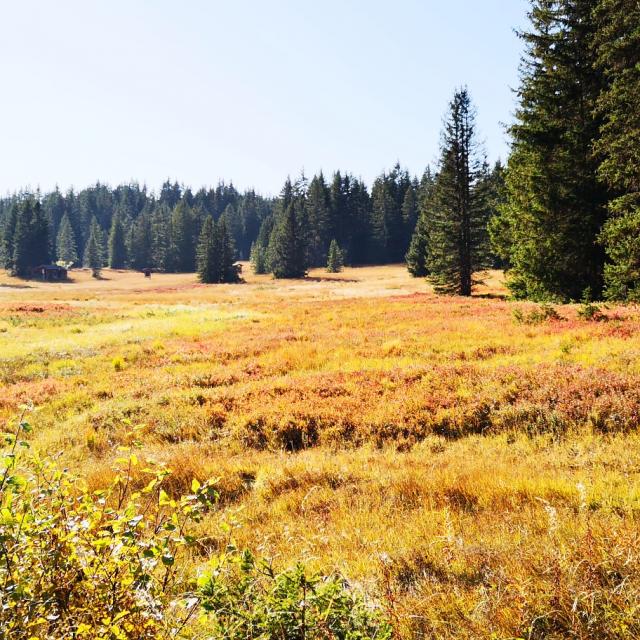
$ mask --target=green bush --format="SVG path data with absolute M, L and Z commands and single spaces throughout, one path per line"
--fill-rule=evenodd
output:
M 82 481 L 61 468 L 53 461 L 29 450 L 30 425 L 21 418 L 12 433 L 5 434 L 0 456 L 0 638 L 15 640 L 153 640 L 195 637 L 197 624 L 209 640 L 253 638 L 264 640 L 390 638 L 390 627 L 377 612 L 369 610 L 339 577 L 307 576 L 301 565 L 277 575 L 266 561 L 257 562 L 248 552 L 239 553 L 231 544 L 223 554 L 215 557 L 197 581 L 188 570 L 188 561 L 198 557 L 192 551 L 204 549 L 203 541 L 192 534 L 194 527 L 212 507 L 219 496 L 213 482 L 192 482 L 192 493 L 174 501 L 163 489 L 169 470 L 153 467 L 141 469 L 133 448 L 120 448 L 124 455 L 117 462 L 117 476 L 105 490 L 90 492 Z M 148 481 L 142 490 L 134 490 L 134 477 L 148 475 Z M 136 428 L 131 429 L 128 440 L 135 440 Z
M 198 580 L 199 594 L 211 625 L 212 640 L 244 640 L 250 638 L 289 640 L 322 640 L 326 639 L 355 640 L 369 639 L 386 640 L 392 638 L 392 630 L 379 611 L 367 606 L 359 596 L 350 590 L 344 580 L 338 575 L 327 577 L 307 573 L 301 564 L 278 574 L 268 562 L 256 560 L 250 552 L 231 549 L 224 554 L 211 560 L 207 569 Z

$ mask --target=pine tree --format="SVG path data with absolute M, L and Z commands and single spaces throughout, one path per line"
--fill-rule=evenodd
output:
M 467 88 L 456 92 L 450 106 L 443 133 L 441 160 L 434 190 L 433 214 L 429 223 L 427 268 L 436 290 L 441 293 L 471 296 L 475 272 L 487 268 L 490 263 L 487 231 L 488 205 L 481 181 L 487 170 L 476 139 L 475 114 Z
M 186 203 L 181 201 L 176 206 L 173 211 L 171 218 L 171 238 L 170 249 L 172 256 L 172 269 L 178 272 L 192 272 L 195 267 L 195 242 L 194 240 L 196 232 L 192 210 Z
M 125 240 L 125 232 L 119 215 L 115 215 L 113 219 L 109 236 L 108 245 L 108 263 L 110 268 L 115 269 L 121 269 L 125 267 L 127 263 L 127 254 Z
M 239 268 L 235 261 L 236 251 L 234 239 L 233 235 L 229 231 L 226 216 L 223 214 L 217 222 L 216 228 L 219 246 L 220 258 L 219 262 L 220 266 L 219 282 L 226 283 L 239 282 Z
M 18 207 L 17 212 L 15 231 L 13 237 L 13 251 L 12 268 L 16 275 L 21 276 L 29 275 L 33 267 L 48 263 L 50 259 L 49 224 L 43 212 L 39 201 L 32 195 L 26 195 Z
M 510 129 L 513 144 L 506 177 L 506 202 L 495 225 L 501 228 L 500 247 L 502 255 L 511 265 L 508 282 L 514 296 L 538 299 L 579 299 L 587 288 L 598 297 L 602 289 L 605 252 L 596 240 L 606 217 L 607 192 L 596 179 L 597 163 L 592 150 L 592 142 L 598 135 L 600 120 L 596 114 L 596 101 L 602 87 L 603 76 L 595 70 L 591 42 L 594 35 L 593 0 L 532 0 L 529 31 L 519 34 L 527 49 L 522 62 L 516 122 Z
M 130 239 L 128 251 L 131 267 L 139 270 L 151 267 L 153 265 L 152 256 L 152 250 L 153 240 L 151 222 L 147 213 L 143 212 L 133 223 L 130 230 Z
M 205 220 L 199 238 L 197 249 L 197 272 L 200 281 L 207 284 L 218 282 L 219 269 L 217 264 L 218 258 L 216 252 L 218 244 L 216 234 L 215 224 L 210 214 Z
M 430 167 L 426 167 L 417 190 L 418 212 L 418 218 L 410 243 L 406 258 L 407 266 L 408 270 L 413 277 L 424 277 L 428 275 L 428 242 L 429 222 L 433 209 L 433 201 L 435 181 L 431 171 Z
M 332 218 L 330 202 L 330 191 L 321 172 L 318 176 L 314 176 L 310 183 L 306 200 L 307 217 L 309 226 L 309 262 L 313 265 L 321 265 L 325 261 L 328 248 L 328 234 L 332 226 Z
M 17 217 L 18 205 L 16 202 L 12 202 L 9 207 L 4 229 L 3 236 L 2 249 L 3 267 L 8 271 L 13 271 L 14 269 L 13 257 L 14 253 L 14 240 Z
M 343 254 L 338 244 L 334 238 L 330 244 L 328 254 L 326 271 L 330 273 L 337 273 L 342 271 L 344 265 Z
M 295 202 L 291 202 L 280 215 L 274 226 L 269 246 L 270 264 L 275 278 L 302 278 L 306 276 L 307 270 L 307 249 L 304 230 L 301 223 L 301 217 Z
M 83 258 L 83 265 L 92 269 L 94 277 L 98 277 L 101 269 L 104 263 L 103 251 L 101 241 L 102 232 L 96 218 L 94 216 L 92 219 L 88 237 Z
M 640 6 L 636 0 L 599 0 L 595 14 L 597 29 L 594 45 L 597 69 L 606 77 L 607 84 L 598 101 L 598 112 L 603 119 L 599 137 L 595 146 L 598 158 L 602 160 L 599 169 L 599 177 L 612 191 L 613 197 L 609 204 L 610 218 L 605 224 L 600 237 L 610 262 L 605 265 L 606 298 L 640 301 L 640 44 Z
M 71 225 L 67 214 L 65 213 L 62 218 L 59 228 L 56 243 L 58 260 L 68 264 L 74 264 L 78 262 L 78 256 L 74 231 Z

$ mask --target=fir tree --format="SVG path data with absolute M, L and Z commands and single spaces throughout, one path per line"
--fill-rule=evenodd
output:
M 594 35 L 593 0 L 532 0 L 529 31 L 519 34 L 526 47 L 522 63 L 516 122 L 510 129 L 513 144 L 506 177 L 506 203 L 500 214 L 501 220 L 492 225 L 502 256 L 510 263 L 509 285 L 515 296 L 539 299 L 580 299 L 585 289 L 590 289 L 596 297 L 601 294 L 603 278 L 604 252 L 596 240 L 606 217 L 607 192 L 596 179 L 597 163 L 592 150 L 592 142 L 598 135 L 600 120 L 596 113 L 596 101 L 602 87 L 602 75 L 595 71 L 591 44 Z
M 78 256 L 74 232 L 66 212 L 62 218 L 59 228 L 56 243 L 58 260 L 68 264 L 76 264 L 78 261 Z
M 41 264 L 47 264 L 50 260 L 49 226 L 46 218 L 42 211 L 40 203 L 34 196 L 27 195 L 20 204 L 17 210 L 16 224 L 13 239 L 13 251 L 12 268 L 16 275 L 21 276 L 29 275 L 32 268 Z
M 330 273 L 337 273 L 342 271 L 344 264 L 342 251 L 334 238 L 330 244 L 328 254 L 326 271 Z
M 276 278 L 302 278 L 306 276 L 307 270 L 307 250 L 304 230 L 301 223 L 301 219 L 295 203 L 291 202 L 279 217 L 274 226 L 269 246 L 270 264 L 273 273 Z
M 178 272 L 193 272 L 195 265 L 195 227 L 192 209 L 186 203 L 181 201 L 177 205 L 174 209 L 171 218 L 171 238 L 170 249 L 172 256 L 172 269 Z
M 17 219 L 18 204 L 16 202 L 12 202 L 9 207 L 4 229 L 2 243 L 2 251 L 3 267 L 9 271 L 13 271 L 14 267 L 13 259 L 14 251 L 14 238 Z
M 125 267 L 127 263 L 127 255 L 124 229 L 120 218 L 117 214 L 113 219 L 109 236 L 108 245 L 108 263 L 110 268 L 115 269 L 121 269 Z
M 200 281 L 208 284 L 218 282 L 219 269 L 217 263 L 218 259 L 217 250 L 217 236 L 214 222 L 210 214 L 205 220 L 199 238 L 197 249 L 197 273 Z
M 601 133 L 594 147 L 600 160 L 599 177 L 612 191 L 613 197 L 609 204 L 610 218 L 605 224 L 600 237 L 609 259 L 605 267 L 606 296 L 611 299 L 640 301 L 640 44 L 640 6 L 636 0 L 599 0 L 595 14 L 597 30 L 594 45 L 597 69 L 605 76 L 607 83 L 598 100 L 598 112 L 602 119 Z
M 101 239 L 102 233 L 99 225 L 95 217 L 92 219 L 88 237 L 83 258 L 83 265 L 92 269 L 94 277 L 97 277 L 104 263 L 103 251 L 101 243 Z
M 427 268 L 437 292 L 470 296 L 474 282 L 474 273 L 490 266 L 487 230 L 488 205 L 482 181 L 486 168 L 476 140 L 475 113 L 468 91 L 464 89 L 456 92 L 450 106 L 443 133 L 441 161 L 434 191 L 434 202 L 432 218 L 429 223 Z

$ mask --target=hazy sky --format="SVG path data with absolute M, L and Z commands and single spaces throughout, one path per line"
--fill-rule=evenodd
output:
M 491 159 L 506 156 L 506 138 L 501 124 L 510 120 L 514 104 L 510 88 L 516 85 L 520 44 L 512 30 L 526 23 L 527 0 L 109 0 L 0 0 L 0 194 L 23 187 L 83 187 L 98 180 L 113 184 L 134 179 L 156 190 L 167 176 L 194 187 L 232 180 L 238 188 L 253 187 L 264 194 L 277 193 L 286 175 L 344 168 L 369 181 L 398 160 L 416 174 L 437 157 L 441 120 L 454 88 L 467 83 L 478 109 L 480 130 Z

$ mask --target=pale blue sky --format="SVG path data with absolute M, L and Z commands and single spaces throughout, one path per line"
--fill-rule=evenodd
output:
M 510 88 L 516 86 L 520 44 L 512 29 L 526 24 L 527 0 L 225 0 L 0 0 L 0 79 L 3 89 L 0 101 L 0 193 L 24 187 L 83 187 L 98 180 L 112 184 L 135 179 L 156 190 L 167 176 L 195 187 L 231 180 L 240 188 L 253 187 L 264 194 L 277 193 L 287 174 L 347 169 L 369 181 L 398 160 L 416 174 L 437 157 L 441 119 L 454 88 L 467 83 L 478 109 L 480 130 L 491 159 L 507 156 L 506 136 L 500 123 L 509 122 L 515 104 Z

